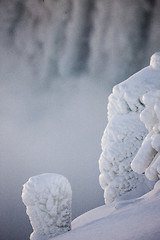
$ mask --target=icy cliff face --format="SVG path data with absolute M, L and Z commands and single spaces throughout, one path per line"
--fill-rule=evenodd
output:
M 159 54 L 155 53 L 151 58 L 150 66 L 143 69 L 129 78 L 129 79 L 114 87 L 113 92 L 109 97 L 108 112 L 108 119 L 109 121 L 104 133 L 102 140 L 102 153 L 99 161 L 100 173 L 101 171 L 100 180 L 100 184 L 104 191 L 105 203 L 114 201 L 118 197 L 127 192 L 132 190 L 145 181 L 147 185 L 146 177 L 134 173 L 131 168 L 130 164 L 141 145 L 143 140 L 147 133 L 147 130 L 140 120 L 139 117 L 140 112 L 144 109 L 146 102 L 142 102 L 142 95 L 154 88 L 160 88 L 160 72 L 158 67 L 159 65 Z M 147 148 L 144 158 L 145 160 L 145 156 L 149 152 L 151 160 L 155 155 L 155 149 L 151 153 L 147 138 L 143 148 Z M 141 160 L 142 154 L 139 154 L 138 160 L 133 160 L 138 163 L 143 161 Z M 153 114 L 146 115 L 152 118 Z M 148 123 L 146 119 L 144 123 Z M 150 122 L 149 126 L 151 126 Z

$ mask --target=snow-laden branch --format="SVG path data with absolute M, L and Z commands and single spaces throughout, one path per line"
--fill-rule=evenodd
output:
M 142 144 L 142 145 L 133 161 L 132 160 L 131 166 L 134 171 L 138 173 L 142 173 L 145 172 L 146 177 L 150 180 L 155 181 L 153 180 L 158 180 L 160 175 L 160 90 L 153 90 L 143 96 L 143 101 L 146 107 L 142 112 L 140 116 L 141 121 L 144 123 L 149 132 Z
M 102 139 L 102 153 L 99 162 L 99 166 L 101 174 L 99 178 L 101 187 L 104 189 L 104 195 L 106 203 L 114 201 L 118 197 L 136 188 L 141 184 L 144 186 L 148 185 L 148 191 L 150 188 L 150 182 L 146 179 L 145 175 L 138 175 L 137 173 L 133 172 L 130 165 L 141 145 L 143 140 L 147 134 L 147 130 L 140 120 L 139 115 L 144 108 L 146 103 L 142 101 L 142 96 L 153 89 L 158 88 L 160 89 L 160 53 L 155 53 L 151 58 L 150 65 L 132 76 L 125 81 L 117 85 L 113 89 L 113 93 L 109 96 L 108 111 L 108 124 L 104 132 Z M 148 155 L 151 160 L 155 155 L 156 151 L 152 141 L 152 146 L 150 143 L 151 139 L 147 137 L 144 143 L 147 149 L 145 153 L 141 154 L 142 156 Z M 155 117 L 151 123 L 154 124 Z M 157 144 L 156 139 L 153 143 Z M 148 119 L 152 118 L 152 113 L 149 118 Z M 145 189 L 141 186 L 141 190 Z M 145 193 L 141 191 L 141 195 Z M 158 136 L 153 137 L 158 139 Z M 152 108 L 151 112 L 153 112 Z
M 71 210 L 72 192 L 70 184 L 66 178 L 60 175 L 48 173 L 44 174 L 32 177 L 23 185 L 22 198 L 23 201 L 26 206 L 26 211 L 30 219 L 30 221 L 34 231 L 29 238 L 32 240 L 47 240 L 52 237 L 59 235 L 71 230 Z

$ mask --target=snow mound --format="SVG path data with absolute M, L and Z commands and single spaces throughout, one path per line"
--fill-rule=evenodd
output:
M 100 175 L 99 179 L 101 187 L 104 189 L 104 193 L 105 203 L 112 202 L 118 197 L 131 190 L 135 189 L 140 184 L 144 185 L 144 183 L 148 185 L 148 191 L 150 188 L 150 184 L 144 175 L 138 175 L 137 173 L 133 172 L 130 165 L 142 143 L 143 140 L 147 134 L 147 130 L 140 120 L 139 115 L 146 105 L 142 100 L 142 96 L 153 89 L 160 88 L 160 69 L 159 65 L 160 53 L 155 53 L 151 58 L 150 65 L 132 76 L 125 81 L 115 86 L 112 93 L 109 97 L 108 110 L 108 124 L 104 132 L 102 139 L 102 153 L 99 162 Z
M 146 177 L 150 180 L 155 181 L 153 180 L 158 180 L 160 175 L 160 90 L 153 90 L 143 96 L 143 101 L 146 107 L 142 112 L 140 116 L 141 121 L 144 123 L 149 132 L 145 139 L 144 140 L 141 147 L 138 152 L 136 156 L 132 162 L 131 166 L 134 171 L 138 173 L 142 173 L 145 172 Z
M 160 180 L 155 185 L 153 190 L 139 198 L 123 201 L 117 203 L 113 203 L 107 206 L 106 205 L 92 210 L 80 216 L 72 222 L 72 231 L 69 232 L 63 235 L 57 236 L 54 240 L 86 240 L 90 239 L 95 240 L 108 240 L 112 239 L 117 240 L 127 240 L 131 239 L 138 240 L 160 240 L 160 215 L 158 214 L 160 210 Z
M 22 198 L 23 201 L 26 206 L 26 211 L 30 219 L 30 221 L 34 231 L 30 236 L 31 240 L 45 240 L 58 235 L 66 232 L 71 229 L 71 210 L 72 192 L 70 184 L 66 178 L 60 175 L 56 174 L 47 173 L 36 176 L 32 177 L 23 185 Z

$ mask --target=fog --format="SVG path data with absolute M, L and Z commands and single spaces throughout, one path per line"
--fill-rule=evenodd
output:
M 62 174 L 68 178 L 72 186 L 73 194 L 73 206 L 72 217 L 74 218 L 84 212 L 95 207 L 103 204 L 103 192 L 99 186 L 98 179 L 99 172 L 98 167 L 98 159 L 101 151 L 100 146 L 100 142 L 103 131 L 107 121 L 106 114 L 107 91 L 86 76 L 73 78 L 69 78 L 64 80 L 55 78 L 54 82 L 50 88 L 42 87 L 32 89 L 26 82 L 20 81 L 26 77 L 21 73 L 17 74 L 18 63 L 16 62 L 10 74 L 11 65 L 6 73 L 6 66 L 1 70 L 6 81 L 1 84 L 0 104 L 1 112 L 1 121 L 0 128 L 1 136 L 0 140 L 1 152 L 1 185 L 1 216 L 0 220 L 2 236 L 6 239 L 24 238 L 28 240 L 31 229 L 27 215 L 25 213 L 25 207 L 21 200 L 22 185 L 30 178 L 28 177 L 47 172 L 52 172 Z M 11 60 L 11 56 L 6 58 Z M 16 73 L 16 78 L 14 75 L 14 70 Z
M 21 199 L 22 185 L 32 176 L 46 172 L 50 172 L 62 174 L 68 178 L 71 184 L 73 192 L 73 200 L 72 215 L 73 219 L 79 215 L 91 209 L 104 204 L 103 193 L 98 182 L 99 171 L 98 166 L 98 161 L 101 151 L 101 137 L 107 122 L 107 100 L 113 85 L 122 81 L 141 68 L 148 65 L 150 56 L 153 52 L 157 51 L 160 45 L 159 17 L 159 1 L 138 0 L 134 1 L 84 0 L 67 0 L 51 0 L 37 1 L 27 0 L 23 1 L 17 0 L 1 0 L 0 5 L 0 117 L 0 234 L 2 240 L 22 239 L 27 240 L 32 230 Z

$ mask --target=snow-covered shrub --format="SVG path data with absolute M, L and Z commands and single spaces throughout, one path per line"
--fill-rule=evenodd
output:
M 160 90 L 153 90 L 143 96 L 143 103 L 144 103 L 146 107 L 142 112 L 140 116 L 141 121 L 144 123 L 149 132 L 142 144 L 142 145 L 133 161 L 132 160 L 131 166 L 134 171 L 138 173 L 143 173 L 145 172 L 146 177 L 150 180 L 155 181 L 153 180 L 158 180 L 160 175 Z
M 71 230 L 71 210 L 72 192 L 70 184 L 66 178 L 60 175 L 56 174 L 47 173 L 36 176 L 32 177 L 23 185 L 22 198 L 23 201 L 26 206 L 26 211 L 30 219 L 30 221 L 34 231 L 29 238 L 32 240 L 46 240 L 50 238 L 64 233 Z
M 143 140 L 147 134 L 147 130 L 140 120 L 139 115 L 144 108 L 144 104 L 142 101 L 142 96 L 151 90 L 156 88 L 160 88 L 160 53 L 155 53 L 151 58 L 150 65 L 132 76 L 125 81 L 115 86 L 112 93 L 109 97 L 108 110 L 108 124 L 104 132 L 102 139 L 102 151 L 103 151 L 99 160 L 100 175 L 99 179 L 101 187 L 104 189 L 104 197 L 106 203 L 114 201 L 118 197 L 125 193 L 134 189 L 140 184 L 144 185 L 148 184 L 148 191 L 151 186 L 152 188 L 150 181 L 146 179 L 145 175 L 138 175 L 137 173 L 133 172 L 130 165 L 137 152 L 141 145 Z M 142 186 L 140 194 L 144 194 Z

